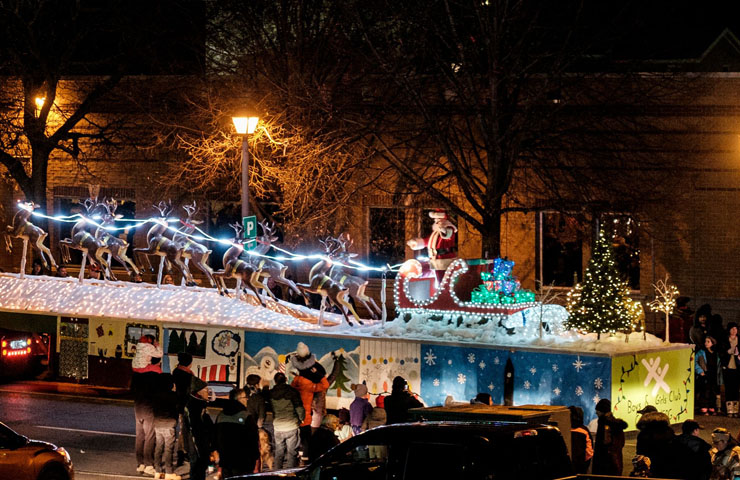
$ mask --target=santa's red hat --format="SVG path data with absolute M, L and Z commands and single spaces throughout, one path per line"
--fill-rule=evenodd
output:
M 443 209 L 435 209 L 429 212 L 429 217 L 433 218 L 434 219 L 445 219 L 447 218 L 447 214 L 445 210 Z

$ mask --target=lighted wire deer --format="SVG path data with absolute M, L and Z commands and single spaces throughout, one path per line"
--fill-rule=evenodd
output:
M 166 263 L 168 273 L 170 272 L 173 265 L 186 280 L 186 285 L 191 286 L 196 285 L 187 266 L 183 263 L 182 258 L 183 248 L 165 235 L 169 227 L 167 216 L 172 209 L 171 204 L 161 201 L 159 204 L 153 207 L 160 212 L 160 218 L 152 219 L 153 224 L 147 234 L 147 248 L 134 248 L 134 255 L 141 259 L 142 255 L 146 260 L 149 268 L 153 271 L 153 267 L 149 259 L 149 255 L 155 255 L 160 257 L 160 262 L 157 280 L 157 286 L 161 285 L 161 280 L 164 267 Z
M 193 218 L 199 211 L 194 200 L 193 205 L 187 205 L 183 206 L 188 215 L 185 221 L 181 220 L 182 226 L 174 235 L 172 240 L 183 249 L 182 256 L 187 264 L 192 259 L 193 264 L 206 275 L 210 282 L 211 286 L 218 286 L 213 276 L 213 271 L 207 263 L 209 256 L 212 252 L 208 248 L 194 240 L 191 236 L 196 229 L 196 225 L 203 223 Z
M 48 268 L 48 263 L 44 254 L 48 255 L 52 266 L 57 269 L 57 265 L 49 249 L 43 243 L 48 234 L 44 230 L 30 222 L 30 218 L 34 209 L 39 207 L 33 202 L 19 202 L 17 206 L 19 209 L 13 217 L 12 225 L 8 225 L 4 233 L 7 253 L 12 253 L 12 243 L 11 238 L 17 238 L 23 240 L 23 254 L 21 260 L 20 271 L 20 275 L 24 277 L 28 244 L 37 249 L 41 257 L 42 262 L 45 268 Z
M 328 273 L 332 265 L 331 258 L 340 247 L 338 240 L 328 236 L 326 240 L 319 240 L 324 248 L 325 256 L 310 269 L 309 276 L 309 284 L 297 284 L 298 289 L 301 291 L 308 304 L 308 294 L 311 293 L 321 295 L 322 299 L 321 303 L 319 319 L 319 324 L 323 326 L 323 313 L 327 304 L 335 306 L 341 311 L 348 325 L 352 326 L 354 325 L 347 315 L 348 310 L 359 324 L 363 323 L 346 297 L 349 292 L 349 290 L 338 283 L 330 277 Z
M 259 269 L 261 278 L 271 278 L 280 286 L 284 286 L 291 290 L 297 295 L 301 296 L 303 295 L 294 282 L 286 277 L 287 266 L 276 260 L 269 258 L 261 257 L 270 250 L 272 243 L 278 240 L 275 234 L 275 225 L 265 220 L 258 222 L 262 228 L 262 234 L 256 238 L 257 246 L 251 250 L 258 255 L 249 255 L 249 261 Z M 271 296 L 275 297 L 268 288 L 267 290 Z
M 85 208 L 85 212 L 74 225 L 70 233 L 70 237 L 60 241 L 60 250 L 62 254 L 63 261 L 68 264 L 71 260 L 70 249 L 78 250 L 82 252 L 82 259 L 79 276 L 79 281 L 83 282 L 86 263 L 89 257 L 91 265 L 99 265 L 103 271 L 104 277 L 110 280 L 117 280 L 104 256 L 105 254 L 112 255 L 112 251 L 97 235 L 99 228 L 99 224 L 93 220 L 97 204 L 95 198 L 89 198 L 80 204 Z
M 346 273 L 344 265 L 348 263 L 350 259 L 357 257 L 357 254 L 348 252 L 348 248 L 352 246 L 353 242 L 349 234 L 342 233 L 336 240 L 338 244 L 339 248 L 333 252 L 333 258 L 339 262 L 333 262 L 329 275 L 332 279 L 349 290 L 349 296 L 357 303 L 361 303 L 370 314 L 373 319 L 378 319 L 382 314 L 381 310 L 373 299 L 365 294 L 365 289 L 368 283 L 367 279 Z
M 112 234 L 105 228 L 114 225 L 116 220 L 122 218 L 122 215 L 115 213 L 118 205 L 115 200 L 111 198 L 97 204 L 106 210 L 102 217 L 101 225 L 96 231 L 95 236 L 101 240 L 110 250 L 110 255 L 107 262 L 111 265 L 111 258 L 114 259 L 122 265 L 130 278 L 141 273 L 135 263 L 127 256 L 128 242 Z
M 235 237 L 230 248 L 224 253 L 223 260 L 224 269 L 214 272 L 213 275 L 218 281 L 219 293 L 228 295 L 228 290 L 225 283 L 225 278 L 233 278 L 237 279 L 236 293 L 237 297 L 241 287 L 246 293 L 246 288 L 250 289 L 254 292 L 262 306 L 265 306 L 264 302 L 259 293 L 260 289 L 269 290 L 259 281 L 260 270 L 253 265 L 247 260 L 240 258 L 244 252 L 243 228 L 241 224 L 236 223 L 229 225 L 235 230 Z

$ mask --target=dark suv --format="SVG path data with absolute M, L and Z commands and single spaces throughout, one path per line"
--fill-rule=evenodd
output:
M 247 476 L 241 478 L 279 478 L 292 477 L 307 480 L 405 480 L 461 479 L 472 480 L 512 479 L 531 480 L 560 478 L 571 474 L 571 466 L 564 441 L 557 428 L 543 425 L 529 425 L 521 423 L 486 423 L 433 422 L 384 426 L 373 429 L 352 438 L 332 449 L 307 467 Z

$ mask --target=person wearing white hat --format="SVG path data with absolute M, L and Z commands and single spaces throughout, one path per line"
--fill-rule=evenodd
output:
M 434 221 L 431 235 L 426 238 L 417 238 L 409 240 L 406 244 L 413 250 L 420 250 L 426 247 L 428 252 L 430 266 L 434 270 L 438 281 L 440 283 L 448 266 L 457 258 L 457 240 L 456 238 L 457 228 L 449 219 L 445 210 L 436 209 L 428 214 Z

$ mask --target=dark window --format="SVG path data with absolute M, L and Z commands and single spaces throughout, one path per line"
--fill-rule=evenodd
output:
M 390 446 L 378 443 L 367 445 L 358 445 L 344 449 L 340 447 L 332 452 L 317 465 L 312 467 L 309 475 L 311 480 L 328 480 L 341 479 L 364 480 L 381 480 L 399 478 L 389 470 L 391 456 L 395 453 Z
M 606 234 L 610 236 L 618 270 L 622 276 L 622 280 L 627 281 L 631 289 L 635 290 L 639 290 L 640 286 L 640 261 L 639 238 L 639 223 L 630 216 L 621 214 L 604 214 L 601 218 L 601 225 Z
M 427 443 L 412 443 L 409 447 L 405 470 L 405 478 L 434 479 L 448 479 L 459 478 L 472 479 L 481 477 L 475 475 L 467 453 L 469 449 L 465 446 L 457 444 Z
M 570 287 L 581 281 L 582 275 L 583 242 L 585 237 L 580 223 L 573 217 L 557 212 L 543 212 L 540 217 L 541 241 L 541 277 L 543 285 L 565 286 Z
M 387 264 L 394 265 L 404 262 L 405 256 L 405 231 L 406 217 L 404 209 L 392 208 L 370 208 L 369 213 L 370 238 L 369 245 L 369 261 L 371 266 L 380 267 Z

